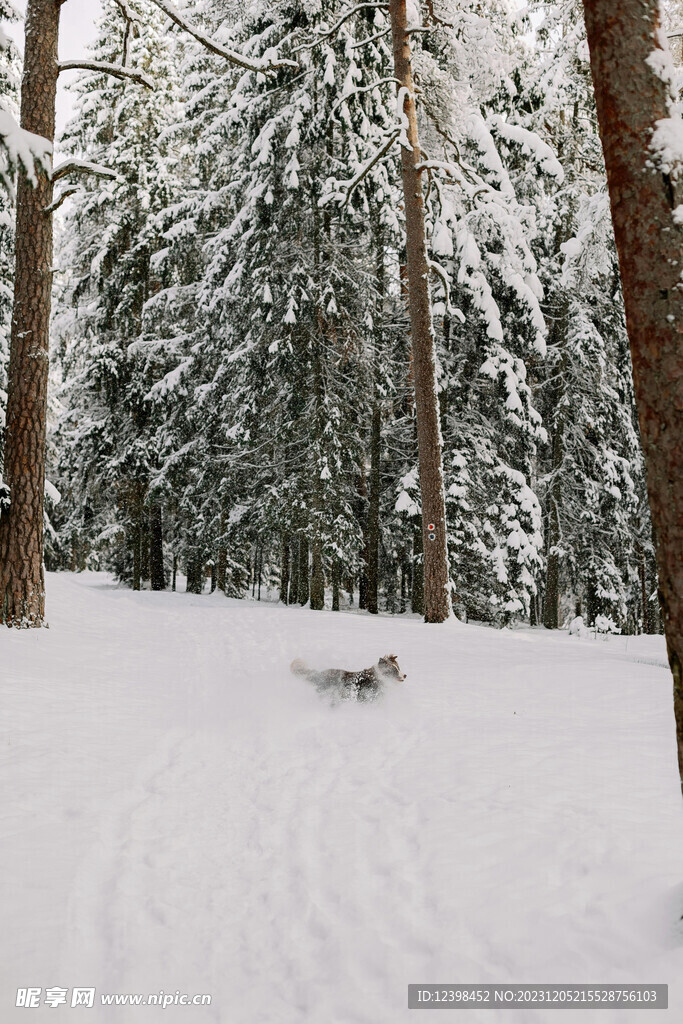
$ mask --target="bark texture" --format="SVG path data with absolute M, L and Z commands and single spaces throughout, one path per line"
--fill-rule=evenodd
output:
M 149 551 L 149 567 L 150 583 L 152 591 L 161 591 L 166 589 L 166 581 L 164 565 L 162 512 L 160 504 L 155 501 L 150 505 L 149 522 L 149 532 L 150 536 Z
M 440 622 L 449 617 L 451 609 L 449 583 L 445 505 L 434 342 L 429 285 L 429 267 L 426 252 L 424 206 L 420 169 L 421 157 L 411 64 L 410 36 L 407 30 L 406 0 L 390 0 L 389 9 L 391 23 L 395 73 L 400 95 L 404 96 L 403 113 L 407 123 L 405 131 L 411 148 L 401 146 L 402 174 L 406 221 L 406 246 L 408 289 L 417 424 L 424 549 L 424 617 L 426 622 Z
M 4 464 L 4 479 L 10 490 L 10 507 L 0 515 L 0 620 L 9 626 L 41 626 L 44 620 L 43 523 L 49 334 L 52 276 L 52 214 L 45 212 L 52 202 L 53 186 L 50 177 L 40 170 L 35 188 L 20 174 L 17 196 L 14 306 L 12 315 Z M 26 15 L 24 70 L 21 91 L 21 127 L 53 142 L 55 127 L 55 102 L 58 72 L 57 54 L 60 4 L 57 0 L 29 0 Z
M 309 588 L 309 547 L 308 538 L 300 533 L 299 541 L 298 576 L 297 591 L 297 602 L 302 605 L 307 605 L 310 595 Z
M 607 172 L 614 230 L 620 265 L 638 411 L 655 539 L 661 608 L 673 681 L 679 769 L 683 785 L 683 460 L 683 228 L 671 215 L 683 197 L 681 177 L 663 171 L 651 149 L 652 132 L 658 120 L 672 116 L 669 87 L 655 71 L 667 43 L 659 28 L 659 0 L 583 0 L 599 123 Z
M 291 552 L 290 539 L 288 535 L 283 532 L 281 540 L 281 562 L 280 585 L 279 599 L 281 603 L 288 604 L 288 598 L 290 578 L 290 570 Z
M 367 526 L 367 581 L 365 598 L 367 610 L 373 614 L 378 614 L 380 526 L 380 490 L 381 482 L 380 469 L 381 447 L 381 413 L 379 399 L 375 394 L 372 412 L 370 450 L 370 469 Z

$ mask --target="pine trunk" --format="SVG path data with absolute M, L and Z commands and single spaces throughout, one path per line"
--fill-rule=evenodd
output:
M 46 211 L 54 197 L 51 178 L 41 170 L 34 188 L 20 172 L 17 193 L 14 304 L 12 317 L 4 457 L 4 480 L 10 491 L 10 507 L 0 515 L 0 621 L 10 626 L 42 626 L 44 618 L 43 523 L 49 336 L 52 278 L 52 214 Z M 53 142 L 55 127 L 55 104 L 58 70 L 57 59 L 60 4 L 54 0 L 28 0 L 21 95 L 21 127 Z
M 332 562 L 331 576 L 332 588 L 332 611 L 340 611 L 340 592 L 341 570 L 340 562 L 335 558 Z
M 140 510 L 136 509 L 136 517 L 133 526 L 133 534 L 132 538 L 133 552 L 133 566 L 132 589 L 139 592 L 141 588 L 142 566 L 142 531 L 140 519 Z
M 283 533 L 281 540 L 281 566 L 279 599 L 281 603 L 288 604 L 288 599 L 290 576 L 290 569 L 291 549 L 289 536 Z
M 203 559 L 200 554 L 191 556 L 187 566 L 187 575 L 186 590 L 188 593 L 201 594 L 203 590 L 204 578 L 204 564 Z
M 414 529 L 413 540 L 412 588 L 411 597 L 411 609 L 413 613 L 423 614 L 424 610 L 424 586 L 423 537 L 422 526 L 418 526 Z
M 379 400 L 375 398 L 372 414 L 370 454 L 370 468 L 367 537 L 367 574 L 366 607 L 371 614 L 378 614 L 379 568 L 380 501 L 381 414 Z
M 368 523 L 369 519 L 368 510 L 366 466 L 363 460 L 361 467 L 361 471 L 357 487 L 359 499 L 359 515 L 363 545 L 361 552 L 361 561 L 358 585 L 358 606 L 360 610 L 365 610 L 367 606 L 369 553 Z
M 672 115 L 670 87 L 656 72 L 666 42 L 659 22 L 660 0 L 583 0 L 598 116 L 607 173 L 613 222 L 620 265 L 636 397 L 655 540 L 661 608 L 673 681 L 679 771 L 683 786 L 683 472 L 683 292 L 680 269 L 683 264 L 683 228 L 673 214 L 681 202 L 680 166 L 670 175 L 658 167 L 650 146 L 655 123 Z
M 316 610 L 320 610 L 324 609 L 324 585 L 325 583 L 323 561 L 322 540 L 317 536 L 313 541 L 311 548 L 312 553 L 311 560 L 310 608 Z
M 563 437 L 563 417 L 560 416 L 553 439 L 553 461 L 552 466 L 553 474 L 548 493 L 548 520 L 547 535 L 548 555 L 543 610 L 543 625 L 549 629 L 557 629 L 559 625 L 560 567 L 560 556 L 556 549 L 559 544 L 561 535 L 560 516 L 561 489 L 559 478 L 559 472 L 562 461 Z
M 638 550 L 639 556 L 639 572 L 641 592 L 642 620 L 642 633 L 647 634 L 651 633 L 649 618 L 647 575 L 645 549 L 640 544 Z
M 307 605 L 309 598 L 309 545 L 308 540 L 302 533 L 299 538 L 298 582 L 298 587 L 297 600 L 300 605 Z
M 289 605 L 297 603 L 298 597 L 299 567 L 299 539 L 298 535 L 294 535 L 292 542 L 292 568 L 288 601 Z
M 217 565 L 217 577 L 216 584 L 218 589 L 225 593 L 226 589 L 227 561 L 227 549 L 223 540 L 221 541 L 218 548 Z M 221 536 L 223 536 L 225 529 L 225 513 L 221 512 L 220 526 Z
M 163 531 L 161 506 L 155 501 L 151 504 L 149 516 L 149 533 L 150 537 L 149 550 L 149 565 L 150 583 L 152 591 L 161 591 L 166 589 L 163 549 Z
M 401 146 L 402 173 L 406 221 L 407 276 L 416 406 L 424 549 L 424 616 L 426 622 L 443 622 L 451 613 L 445 505 L 434 342 L 429 285 L 429 268 L 426 251 L 424 207 L 420 166 L 422 159 L 418 136 L 417 117 L 411 63 L 410 37 L 407 28 L 406 0 L 390 0 L 389 9 L 392 31 L 395 75 L 404 98 L 402 112 L 407 120 L 406 133 L 412 149 Z

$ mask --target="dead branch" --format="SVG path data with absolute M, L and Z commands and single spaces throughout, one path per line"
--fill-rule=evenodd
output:
M 128 68 L 118 64 L 96 61 L 80 60 L 78 61 L 60 61 L 58 65 L 59 72 L 74 70 L 87 70 L 102 74 L 106 74 L 119 79 L 129 79 L 150 89 L 154 88 L 154 81 L 143 72 Z

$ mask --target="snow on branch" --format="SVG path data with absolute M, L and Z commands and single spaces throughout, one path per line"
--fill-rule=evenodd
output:
M 499 115 L 490 115 L 489 122 L 502 138 L 509 142 L 514 142 L 521 146 L 523 154 L 530 156 L 536 161 L 542 171 L 555 178 L 558 184 L 562 184 L 564 177 L 564 171 L 554 152 L 536 133 L 506 121 Z
M 331 202 L 343 201 L 343 206 L 347 205 L 353 192 L 370 171 L 390 149 L 402 133 L 403 129 L 399 127 L 395 127 L 385 141 L 352 179 L 338 182 L 338 186 L 345 187 L 345 192 L 336 191 L 322 196 L 318 204 L 321 208 Z
M 136 12 L 131 9 L 126 0 L 114 0 L 119 8 L 125 24 L 123 43 L 122 66 L 127 67 L 129 62 L 130 42 L 133 29 L 135 25 L 140 25 L 140 20 Z
M 449 314 L 454 315 L 461 323 L 465 323 L 465 317 L 460 309 L 451 305 L 451 298 L 450 283 L 447 274 L 440 264 L 432 260 L 428 260 L 429 269 L 439 277 L 444 288 L 445 306 L 446 310 Z
M 380 31 L 375 34 L 370 36 L 351 46 L 351 50 L 359 49 L 374 42 L 379 39 L 389 35 L 390 35 L 391 31 L 390 27 Z
M 264 74 L 268 74 L 284 67 L 298 68 L 298 63 L 285 59 L 274 60 L 265 58 L 259 61 L 253 61 L 238 52 L 224 46 L 193 25 L 177 9 L 169 0 L 150 0 L 184 31 L 191 35 L 208 50 L 216 55 L 224 58 L 231 63 L 248 71 Z
M 53 201 L 50 205 L 45 208 L 45 213 L 53 213 L 60 208 L 69 197 L 82 191 L 81 187 L 75 186 L 64 189 Z
M 364 2 L 356 5 L 344 13 L 332 27 L 328 30 L 318 33 L 313 41 L 301 45 L 296 48 L 294 52 L 298 52 L 305 49 L 311 49 L 335 35 L 344 23 L 359 12 L 365 9 L 388 10 L 388 3 L 368 2 Z
M 456 25 L 443 19 L 435 12 L 433 0 L 426 0 L 426 4 L 430 19 L 433 23 L 446 28 L 454 29 Z
M 15 171 L 21 167 L 33 184 L 37 185 L 36 166 L 40 167 L 49 175 L 51 167 L 52 145 L 47 139 L 29 132 L 21 128 L 9 112 L 0 108 L 0 180 L 8 191 L 13 195 L 14 189 L 13 179 Z
M 342 96 L 334 105 L 331 111 L 330 116 L 334 119 L 337 110 L 346 102 L 356 96 L 373 90 L 384 84 L 400 84 L 399 80 L 394 77 L 385 77 L 365 86 L 355 87 L 350 91 Z
M 114 0 L 121 11 L 123 16 L 128 22 L 140 24 L 140 19 L 136 12 L 128 5 L 127 0 Z
M 54 170 L 52 174 L 52 179 L 54 183 L 68 174 L 75 173 L 90 174 L 95 176 L 114 180 L 118 180 L 119 176 L 116 172 L 102 165 L 77 159 L 69 159 L 58 165 Z
M 104 74 L 121 79 L 128 79 L 152 89 L 154 88 L 154 82 L 149 76 L 142 72 L 117 64 L 105 62 L 85 60 L 77 61 L 60 61 L 58 65 L 59 72 L 71 70 L 87 70 Z

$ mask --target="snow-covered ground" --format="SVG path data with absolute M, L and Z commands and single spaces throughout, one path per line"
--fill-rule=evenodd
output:
M 42 1019 L 122 1022 L 184 1019 L 189 1024 L 399 1024 L 419 1014 L 406 1009 L 408 982 L 669 983 L 670 1011 L 563 1011 L 562 1022 L 683 1020 L 683 817 L 674 754 L 671 684 L 661 638 L 580 639 L 538 630 L 498 631 L 473 625 L 426 626 L 420 620 L 318 612 L 204 595 L 131 593 L 101 574 L 48 576 L 49 631 L 0 631 L 2 694 L 1 1021 Z M 395 652 L 408 679 L 375 704 L 327 705 L 287 668 L 296 655 L 316 666 L 362 667 Z M 96 1007 L 15 1008 L 16 989 L 26 987 L 96 987 Z M 96 1008 L 101 993 L 155 993 L 212 994 L 211 1007 Z M 555 1019 L 554 1011 L 459 1010 L 446 1019 L 521 1024 Z

